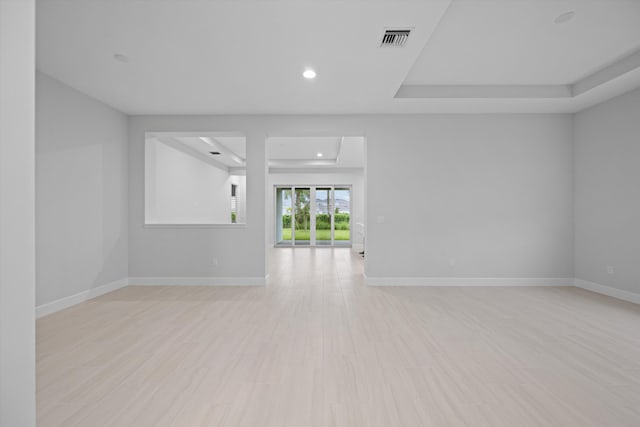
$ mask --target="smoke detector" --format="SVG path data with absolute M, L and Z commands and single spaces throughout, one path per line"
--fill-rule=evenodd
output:
M 386 29 L 383 35 L 380 43 L 380 47 L 403 47 L 408 39 L 408 38 L 412 29 L 406 28 L 402 29 Z

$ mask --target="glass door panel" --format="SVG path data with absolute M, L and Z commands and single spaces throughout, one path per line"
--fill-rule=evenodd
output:
M 333 232 L 336 246 L 351 244 L 351 235 L 350 210 L 351 206 L 350 193 L 350 188 L 342 188 L 336 187 L 334 193 L 334 204 L 333 208 L 334 220 Z
M 294 209 L 293 237 L 295 245 L 309 246 L 311 242 L 311 190 L 308 186 L 307 188 L 295 188 Z
M 324 186 L 311 186 L 299 187 L 291 186 L 275 187 L 275 246 L 351 246 L 351 186 Z
M 332 238 L 331 234 L 332 226 L 332 216 L 331 212 L 332 200 L 331 196 L 332 188 L 328 187 L 317 187 L 315 192 L 316 194 L 316 198 L 315 239 L 316 245 L 323 246 L 327 246 L 332 244 Z
M 276 237 L 275 241 L 277 245 L 292 245 L 292 231 L 291 227 L 292 221 L 292 188 L 276 188 Z

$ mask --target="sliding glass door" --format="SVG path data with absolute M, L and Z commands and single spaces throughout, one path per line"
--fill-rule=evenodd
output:
M 328 246 L 332 245 L 332 223 L 333 218 L 331 212 L 331 206 L 333 205 L 332 196 L 332 191 L 331 187 L 317 187 L 315 190 L 315 201 L 316 205 L 315 214 L 315 244 L 319 246 Z
M 340 246 L 349 246 L 351 243 L 351 228 L 350 205 L 350 198 L 351 192 L 349 187 L 336 187 L 334 191 L 333 233 L 335 245 Z
M 277 245 L 291 245 L 292 241 L 292 221 L 291 221 L 293 193 L 291 188 L 276 188 L 275 198 L 276 197 L 275 203 L 276 211 L 275 219 L 276 223 L 276 237 L 275 241 Z
M 294 190 L 294 211 L 293 209 L 294 218 L 292 232 L 293 239 L 296 246 L 309 246 L 311 243 L 311 188 L 300 188 L 296 187 Z
M 351 186 L 307 186 L 276 186 L 275 191 L 275 246 L 351 246 Z

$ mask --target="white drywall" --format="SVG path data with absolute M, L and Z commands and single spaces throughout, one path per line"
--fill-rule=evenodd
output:
M 572 277 L 572 128 L 571 115 L 442 115 L 438 116 L 381 116 L 367 131 L 367 242 L 366 273 L 368 277 L 536 277 L 559 278 Z
M 576 114 L 574 134 L 575 173 L 575 275 L 577 279 L 592 282 L 590 286 L 600 285 L 640 295 L 640 89 Z
M 128 177 L 127 116 L 41 73 L 37 73 L 36 86 L 36 172 L 37 306 L 84 292 L 127 277 L 128 273 Z
M 369 277 L 473 277 L 563 278 L 573 277 L 572 176 L 572 117 L 567 115 L 382 115 L 378 116 L 133 116 L 130 120 L 130 266 L 132 276 L 153 277 L 253 277 L 266 275 L 264 243 L 272 240 L 272 208 L 266 213 L 266 205 L 273 192 L 266 175 L 265 140 L 267 135 L 366 135 L 366 177 L 366 272 Z M 144 134 L 151 131 L 238 131 L 247 135 L 247 226 L 243 228 L 144 228 Z
M 35 101 L 34 97 L 35 43 L 35 0 L 0 0 L 0 229 L 0 426 L 32 427 L 36 425 L 35 402 L 35 237 L 34 126 Z
M 145 196 L 147 201 L 146 224 L 222 224 L 231 222 L 231 177 L 227 170 L 215 166 L 193 155 L 188 154 L 154 139 L 149 139 L 146 143 L 146 187 Z
M 352 244 L 359 247 L 362 245 L 362 232 L 356 223 L 364 223 L 364 207 L 365 203 L 364 196 L 364 170 L 356 170 L 347 173 L 343 172 L 333 172 L 327 171 L 307 173 L 294 172 L 292 173 L 269 173 L 268 180 L 268 184 L 269 190 L 267 194 L 267 245 L 273 246 L 274 242 L 275 226 L 275 208 L 274 204 L 275 200 L 274 187 L 277 185 L 350 185 L 352 189 L 351 194 L 351 213 L 350 217 L 352 225 Z
M 197 277 L 262 278 L 266 276 L 264 214 L 265 208 L 264 187 L 266 170 L 264 136 L 247 123 L 250 119 L 236 120 L 225 117 L 195 116 L 135 116 L 130 118 L 129 136 L 130 208 L 130 243 L 129 248 L 130 276 L 134 278 L 164 278 L 168 277 L 183 278 Z M 195 131 L 236 131 L 246 135 L 247 163 L 246 194 L 246 224 L 202 226 L 159 225 L 144 226 L 144 152 L 146 132 L 179 132 Z

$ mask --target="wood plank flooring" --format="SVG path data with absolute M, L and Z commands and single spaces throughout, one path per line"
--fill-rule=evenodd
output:
M 362 260 L 348 249 L 274 249 L 270 261 L 270 284 L 266 287 L 128 287 L 37 320 L 37 409 L 39 426 L 343 426 L 347 427 L 370 426 L 640 426 L 640 307 L 574 288 L 452 288 L 376 288 L 363 285 Z

